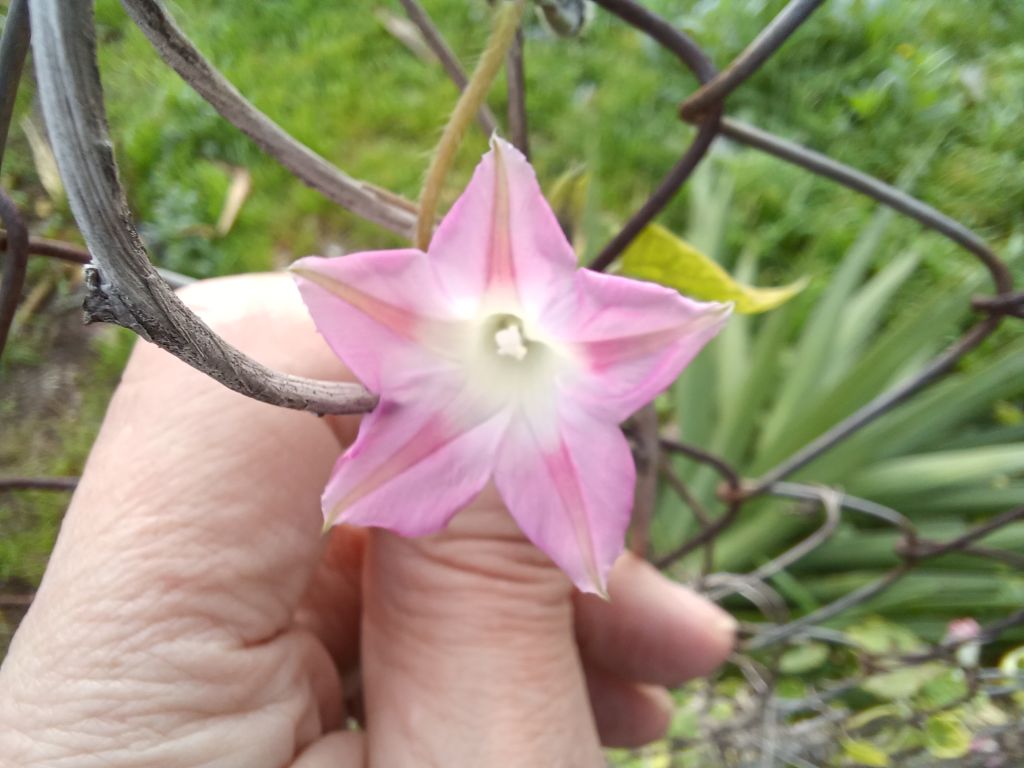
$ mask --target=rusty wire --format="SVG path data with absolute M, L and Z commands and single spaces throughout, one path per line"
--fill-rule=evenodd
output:
M 794 701 L 774 696 L 774 672 L 745 656 L 812 639 L 856 651 L 868 671 L 953 657 L 959 642 L 944 642 L 923 653 L 886 657 L 872 655 L 824 623 L 884 592 L 923 562 L 955 552 L 967 556 L 1001 559 L 1020 568 L 1021 554 L 982 546 L 977 542 L 994 531 L 1024 520 L 1024 508 L 1005 511 L 946 541 L 924 540 L 911 521 L 897 510 L 829 488 L 787 481 L 788 477 L 871 422 L 882 417 L 948 373 L 1007 319 L 1024 317 L 1024 292 L 1015 289 L 1009 267 L 978 234 L 914 197 L 824 155 L 724 115 L 724 99 L 768 61 L 824 0 L 792 0 L 746 48 L 719 72 L 696 41 L 635 0 L 594 0 L 595 4 L 651 38 L 678 59 L 701 84 L 680 106 L 681 120 L 698 124 L 692 143 L 643 204 L 589 266 L 600 271 L 610 266 L 637 234 L 663 209 L 702 161 L 716 138 L 724 137 L 772 155 L 867 196 L 937 232 L 976 258 L 992 276 L 992 294 L 971 301 L 978 320 L 957 340 L 910 379 L 885 392 L 757 478 L 744 478 L 731 463 L 699 447 L 651 434 L 657 421 L 641 418 L 632 426 L 635 445 L 646 446 L 646 471 L 660 476 L 697 518 L 700 530 L 656 563 L 667 569 L 695 551 L 704 550 L 702 589 L 719 600 L 733 593 L 750 601 L 768 620 L 743 624 L 744 636 L 737 661 L 758 692 L 758 704 L 741 719 L 710 729 L 705 736 L 721 756 L 747 754 L 754 746 L 759 759 L 785 759 L 794 765 L 812 765 L 792 744 L 780 744 L 779 737 L 798 740 L 814 729 L 833 737 L 839 724 L 825 705 L 864 678 L 839 681 Z M 155 0 L 122 0 L 166 62 L 225 116 L 305 182 L 338 202 L 393 231 L 408 232 L 416 212 L 410 203 L 373 186 L 350 178 L 299 144 L 253 107 L 197 52 Z M 787 606 L 766 580 L 828 540 L 846 515 L 864 515 L 899 532 L 898 563 L 878 578 L 809 613 L 790 620 Z M 821 508 L 824 522 L 806 538 L 747 575 L 713 573 L 715 540 L 736 521 L 749 501 L 763 495 L 789 498 Z M 682 456 L 712 469 L 722 480 L 718 493 L 724 511 L 715 519 L 693 496 L 660 454 Z M 522 45 L 511 53 L 509 123 L 513 139 L 525 150 L 528 144 Z M 401 1 L 457 85 L 464 86 L 464 71 L 437 29 L 416 0 Z M 16 213 L 2 210 L 12 237 L 3 239 L 8 265 L 19 250 L 87 261 L 89 252 L 32 240 L 22 247 Z M 982 627 L 978 642 L 994 642 L 1005 630 L 1024 624 L 1024 610 Z M 23 478 L 0 482 L 0 490 L 21 487 L 70 489 L 74 479 Z M 1024 687 L 1024 681 L 1007 682 L 979 670 L 972 679 L 975 690 L 1012 691 Z M 0 94 L 1 105 L 12 103 L 18 77 L 7 63 L 0 77 L 9 93 Z M 56 0 L 33 0 L 33 9 L 60 14 Z M 798 713 L 808 716 L 796 724 L 781 725 L 777 718 Z M 9 20 L 26 3 L 15 0 Z M 480 117 L 485 125 L 495 120 L 488 111 Z M 645 532 L 635 545 L 646 550 Z M 10 293 L 13 282 L 5 277 L 4 290 Z

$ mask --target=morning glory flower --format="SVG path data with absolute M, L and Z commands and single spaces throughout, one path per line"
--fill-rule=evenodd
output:
M 304 257 L 293 266 L 303 297 L 321 334 L 354 375 L 381 399 L 377 408 L 363 419 L 355 443 L 339 458 L 322 498 L 327 522 L 381 527 L 410 537 L 436 532 L 491 481 L 524 534 L 563 569 L 581 591 L 604 593 L 607 574 L 623 548 L 633 500 L 635 470 L 630 448 L 618 425 L 668 386 L 726 321 L 732 305 L 691 301 L 665 287 L 581 269 L 525 158 L 511 145 L 495 137 L 469 185 L 436 230 L 427 253 L 412 249 L 357 253 L 335 258 Z

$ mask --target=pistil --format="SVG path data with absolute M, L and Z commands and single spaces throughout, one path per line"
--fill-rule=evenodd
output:
M 528 350 L 523 337 L 521 327 L 518 323 L 510 322 L 496 332 L 494 336 L 497 347 L 497 355 L 509 357 L 521 362 L 526 356 Z

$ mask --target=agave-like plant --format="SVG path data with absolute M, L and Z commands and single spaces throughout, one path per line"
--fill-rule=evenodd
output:
M 738 316 L 674 385 L 664 414 L 681 439 L 724 457 L 746 477 L 756 477 L 912 373 L 954 339 L 967 318 L 971 296 L 984 286 L 984 274 L 965 265 L 963 276 L 934 285 L 925 296 L 910 296 L 905 289 L 921 258 L 913 247 L 872 270 L 894 215 L 880 208 L 835 266 L 819 278 L 828 282 L 813 302 L 798 299 L 764 316 Z M 1024 426 L 996 426 L 991 418 L 995 402 L 1024 392 L 1024 337 L 1017 336 L 999 349 L 992 349 L 856 433 L 795 474 L 793 480 L 832 486 L 892 507 L 909 517 L 924 538 L 946 540 L 988 515 L 1024 504 Z M 869 604 L 843 615 L 846 621 L 867 610 L 891 614 L 928 636 L 940 636 L 949 617 L 1003 613 L 1024 603 L 1024 576 L 998 561 L 953 554 L 926 564 Z M 800 608 L 810 610 L 872 580 L 899 561 L 894 549 L 901 532 L 845 516 L 831 540 L 774 578 L 774 586 Z M 753 569 L 783 550 L 815 524 L 791 502 L 765 498 L 747 505 L 741 517 L 714 542 L 714 569 L 739 573 Z M 730 180 L 698 174 L 691 196 L 689 243 L 715 259 L 722 255 Z M 668 552 L 697 531 L 697 521 L 672 489 L 661 489 L 651 542 L 657 553 Z M 672 461 L 697 501 L 714 506 L 718 475 L 681 457 Z M 993 532 L 984 544 L 1024 552 L 1024 524 Z M 756 279 L 757 254 L 751 249 L 738 257 L 734 271 L 739 279 Z M 675 566 L 684 577 L 700 563 L 696 556 Z M 922 165 L 903 174 L 907 185 Z

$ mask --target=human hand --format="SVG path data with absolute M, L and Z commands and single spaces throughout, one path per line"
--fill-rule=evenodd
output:
M 625 554 L 610 576 L 610 602 L 575 593 L 567 579 L 518 532 L 493 490 L 486 491 L 442 533 L 418 540 L 342 527 L 323 538 L 319 496 L 340 447 L 355 436 L 356 419 L 324 419 L 262 404 L 231 392 L 154 347 L 142 344 L 132 356 L 67 515 L 43 583 L 0 671 L 0 762 L 21 766 L 223 766 L 316 768 L 320 766 L 587 766 L 603 764 L 599 744 L 637 745 L 658 737 L 667 726 L 672 704 L 663 687 L 712 671 L 731 650 L 735 625 L 726 613 L 659 576 L 650 566 Z M 212 281 L 189 288 L 185 297 L 216 331 L 263 363 L 300 375 L 339 379 L 347 374 L 314 330 L 288 276 L 262 275 Z M 343 696 L 361 690 L 366 730 L 344 730 Z

